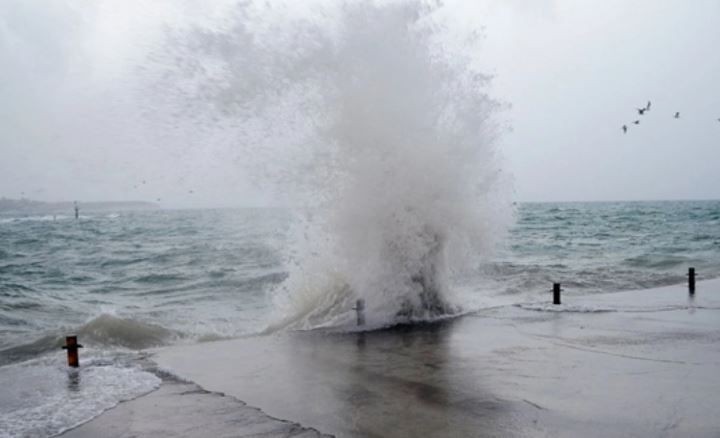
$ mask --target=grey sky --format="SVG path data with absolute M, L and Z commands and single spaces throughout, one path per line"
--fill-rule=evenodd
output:
M 514 181 L 517 201 L 720 198 L 720 25 L 720 0 L 642 0 L 470 1 L 447 0 L 445 10 L 459 29 L 485 27 L 486 40 L 477 62 L 495 75 L 493 95 L 512 105 L 502 116 L 512 128 L 500 142 Z M 249 184 L 240 164 L 225 157 L 223 149 L 200 135 L 149 133 L 138 125 L 144 109 L 135 107 L 133 80 L 149 49 L 162 38 L 163 25 L 182 26 L 184 15 L 204 11 L 207 7 L 185 1 L 149 2 L 5 0 L 0 7 L 0 196 L 55 200 L 161 200 L 168 205 L 243 205 L 267 202 L 267 197 Z M 634 111 L 652 99 L 652 111 L 641 117 Z M 631 127 L 625 136 L 620 129 L 624 123 Z M 639 127 L 630 123 L 641 118 Z M 681 119 L 671 117 L 680 110 Z
M 504 147 L 516 180 L 517 194 L 520 199 L 541 200 L 691 199 L 720 197 L 720 55 L 720 2 L 713 0 L 578 1 L 567 0 L 550 2 L 513 1 L 510 6 L 492 8 L 487 26 L 488 63 L 496 66 L 498 94 L 512 103 L 513 107 L 509 114 L 515 132 L 505 137 Z M 651 111 L 641 118 L 635 110 L 648 100 L 652 100 Z M 631 126 L 627 135 L 621 135 L 621 124 Z M 675 111 L 681 111 L 681 120 L 671 118 Z M 638 127 L 629 122 L 642 119 Z

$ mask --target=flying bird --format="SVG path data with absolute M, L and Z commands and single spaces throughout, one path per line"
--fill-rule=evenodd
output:
M 641 120 L 637 120 L 633 121 L 634 124 L 639 125 L 640 121 Z
M 674 116 L 674 118 L 679 119 L 680 117 L 680 112 L 676 112 Z
M 647 111 L 647 108 L 638 108 L 637 110 L 640 116 L 644 115 L 644 112 Z
M 628 129 L 626 125 L 623 125 L 621 129 L 622 129 L 624 134 L 628 133 L 627 132 L 627 128 Z

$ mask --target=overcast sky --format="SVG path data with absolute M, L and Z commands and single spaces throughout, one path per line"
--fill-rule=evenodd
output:
M 720 0 L 498 0 L 474 1 L 446 0 L 444 12 L 458 29 L 484 28 L 485 40 L 476 62 L 495 76 L 491 94 L 511 105 L 501 116 L 510 128 L 499 142 L 509 173 L 514 177 L 516 201 L 687 199 L 720 199 Z M 165 206 L 248 205 L 270 203 L 268 196 L 251 184 L 243 169 L 199 135 L 151 135 L 137 124 L 145 108 L 135 107 L 133 81 L 148 54 L 163 37 L 166 27 L 182 26 L 189 15 L 208 14 L 208 2 L 181 2 L 4 0 L 0 4 L 0 197 L 52 200 L 160 200 Z M 635 111 L 651 99 L 651 111 L 641 117 Z M 624 123 L 630 128 L 625 135 L 620 128 Z

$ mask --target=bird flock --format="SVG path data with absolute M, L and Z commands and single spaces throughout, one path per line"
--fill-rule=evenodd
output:
M 645 107 L 637 108 L 637 111 L 640 116 L 644 116 L 647 111 L 648 113 L 651 109 L 651 101 L 648 101 Z M 626 134 L 628 130 L 628 124 L 623 124 L 621 128 L 624 134 Z M 674 119 L 680 119 L 680 112 L 676 111 L 673 116 Z M 637 119 L 631 122 L 631 123 L 635 125 L 640 125 L 640 119 Z M 717 121 L 720 122 L 720 118 L 718 118 Z

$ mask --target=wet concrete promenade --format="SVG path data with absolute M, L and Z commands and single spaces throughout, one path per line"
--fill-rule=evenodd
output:
M 499 437 L 714 436 L 720 436 L 720 379 L 716 378 L 720 363 L 720 281 L 703 282 L 692 301 L 681 286 L 588 297 L 567 297 L 561 307 L 543 304 L 501 307 L 443 322 L 360 334 L 335 334 L 319 332 L 289 333 L 160 349 L 152 358 L 161 366 L 207 390 L 223 393 L 262 410 L 263 414 L 331 435 L 353 437 Z M 211 411 L 186 421 L 214 422 Z M 242 436 L 242 426 L 238 423 L 235 436 Z

